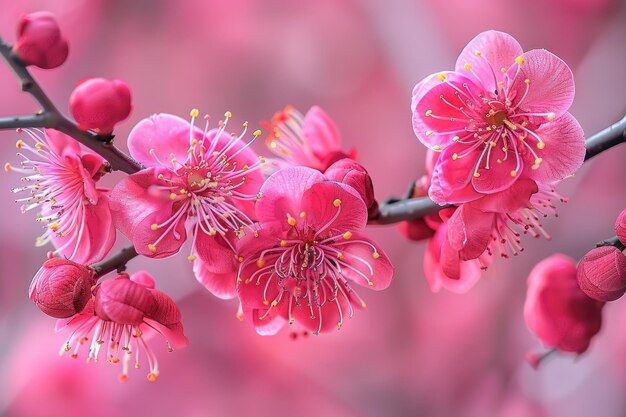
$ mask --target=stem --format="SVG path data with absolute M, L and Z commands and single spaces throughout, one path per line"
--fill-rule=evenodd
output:
M 613 246 L 620 250 L 620 251 L 624 251 L 626 248 L 626 246 L 621 242 L 617 236 L 614 236 L 614 237 L 607 239 L 597 243 L 595 247 L 609 246 Z
M 0 38 L 0 52 L 20 81 L 21 89 L 31 95 L 42 106 L 42 111 L 33 116 L 6 118 L 0 119 L 0 129 L 27 127 L 42 127 L 56 129 L 70 136 L 82 144 L 104 157 L 110 163 L 112 170 L 119 170 L 130 174 L 142 170 L 143 166 L 118 149 L 112 143 L 113 135 L 99 135 L 91 131 L 80 130 L 76 123 L 64 116 L 54 105 L 20 60 L 12 51 L 12 47 Z
M 626 116 L 619 121 L 598 133 L 590 137 L 586 141 L 586 149 L 585 162 L 604 151 L 609 149 L 621 143 L 626 142 Z
M 123 272 L 126 268 L 127 262 L 139 255 L 138 254 L 133 246 L 130 246 L 123 249 L 117 254 L 102 262 L 92 265 L 92 268 L 95 270 L 97 278 L 103 276 L 112 271 Z

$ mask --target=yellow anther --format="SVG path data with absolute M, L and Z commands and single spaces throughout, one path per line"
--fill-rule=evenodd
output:
M 262 131 L 257 129 L 257 131 L 256 129 L 253 133 L 253 136 L 260 136 L 262 133 Z
M 198 117 L 199 113 L 199 110 L 197 108 L 193 108 L 190 112 L 190 116 L 194 118 Z
M 243 124 L 243 127 L 248 127 L 249 126 L 249 122 L 247 121 L 246 120 Z
M 372 256 L 374 259 L 378 259 L 380 256 L 380 254 L 376 251 L 377 252 L 373 252 Z
M 299 217 L 301 218 L 305 218 L 306 217 L 306 213 L 303 211 L 299 213 Z
M 342 203 L 340 199 L 336 199 L 333 201 L 333 205 L 336 207 L 339 207 Z
M 507 119 L 503 119 L 502 121 L 506 126 L 512 130 L 517 130 L 517 126 L 508 120 Z
M 272 307 L 276 307 L 278 305 L 278 301 L 274 300 L 275 301 L 272 301 L 271 305 Z
M 245 259 L 241 256 L 240 256 L 237 258 L 238 262 L 242 263 L 244 260 Z
M 288 243 L 284 240 L 281 240 L 280 245 L 281 247 L 285 247 L 287 244 Z
M 338 252 L 336 255 L 337 258 L 341 260 L 344 258 L 343 254 L 342 252 Z
M 59 229 L 59 224 L 56 222 L 55 222 L 50 225 L 50 229 L 55 232 Z
M 542 158 L 536 158 L 534 163 L 537 165 L 541 164 L 543 160 Z
M 228 218 L 230 217 L 230 213 L 226 212 L 222 214 L 223 217 L 227 219 Z
M 361 308 L 366 308 L 366 303 L 365 302 L 361 302 Z
M 441 74 L 437 74 L 439 75 L 437 76 L 440 81 L 444 82 L 446 79 L 445 75 L 443 73 L 439 73 Z
M 497 144 L 496 142 L 492 141 L 489 143 L 492 148 L 496 146 Z
M 460 137 L 459 136 L 455 136 L 451 139 L 455 142 L 456 142 L 460 140 Z
M 260 163 L 264 164 L 266 161 L 266 160 L 263 156 L 259 156 L 258 159 L 260 162 Z
M 154 253 L 155 251 L 156 253 L 157 247 L 153 244 L 148 244 L 147 247 L 150 251 Z
M 550 112 L 549 114 L 548 112 L 547 119 L 550 120 L 554 120 L 556 118 L 556 114 L 554 112 Z
M 268 305 L 270 304 L 268 300 L 264 300 L 263 303 L 263 304 L 267 306 Z
M 347 240 L 351 239 L 352 235 L 353 234 L 349 231 L 348 231 L 343 234 L 343 238 Z
M 480 177 L 480 173 L 476 172 L 472 175 L 476 178 Z
M 443 148 L 439 145 L 435 145 L 434 147 L 433 145 L 433 150 L 437 151 L 441 151 Z
M 538 142 L 536 146 L 537 146 L 537 148 L 541 150 L 545 148 L 545 142 Z
M 427 117 L 430 117 L 432 114 L 432 110 L 428 110 L 425 112 L 425 116 Z
M 248 165 L 244 165 L 242 168 L 243 171 L 247 171 L 249 168 L 249 166 Z
M 426 136 L 430 136 L 433 135 L 434 132 L 431 130 L 427 131 L 425 133 Z
M 160 180 L 163 180 L 164 179 L 164 175 L 163 174 L 159 174 L 157 178 Z
M 468 63 L 467 62 L 464 66 L 465 69 L 469 71 L 470 70 L 472 69 L 472 66 Z
M 150 372 L 147 376 L 147 380 L 150 382 L 156 382 L 156 381 L 158 377 L 158 373 L 154 372 Z
M 179 192 L 181 194 L 186 194 L 189 192 L 186 189 L 182 188 L 181 188 Z M 200 183 L 200 185 L 204 185 L 204 181 L 203 179 Z
M 260 268 L 262 268 L 266 265 L 266 261 L 263 259 L 258 259 L 256 262 L 256 266 Z
M 192 262 L 196 260 L 198 258 L 194 255 L 189 255 L 187 258 L 189 262 Z
M 175 200 L 177 198 L 177 194 L 175 193 L 170 193 L 170 199 Z
M 520 65 L 524 64 L 524 60 L 522 56 L 519 56 L 515 58 L 515 62 L 519 65 Z
M 502 163 L 502 160 L 501 159 L 497 159 L 497 163 L 500 164 Z
M 503 87 L 504 86 L 504 82 L 502 81 L 500 81 L 496 84 L 500 87 Z
M 453 153 L 452 158 L 453 160 L 457 160 L 458 159 L 458 155 L 457 153 Z
M 11 171 L 11 164 L 9 163 L 5 163 L 4 168 L 5 172 L 7 172 L 7 173 Z
M 270 148 L 275 149 L 277 146 L 276 142 L 272 141 L 270 143 Z
M 481 51 L 477 50 L 473 53 L 477 56 L 481 56 Z
M 368 281 L 368 286 L 374 286 L 374 283 L 372 281 Z
M 151 224 L 151 226 L 150 227 L 152 231 L 154 231 L 158 230 L 158 224 L 154 223 L 156 224 Z
M 243 312 L 240 312 L 238 311 L 235 316 L 236 316 L 236 317 L 239 321 L 243 321 L 244 320 L 244 316 Z
M 226 118 L 230 118 L 232 117 L 232 113 L 230 111 L 226 111 L 224 115 Z
M 296 219 L 290 216 L 289 216 L 287 221 L 290 226 L 295 226 L 296 224 Z
M 21 139 L 15 142 L 17 143 L 15 145 L 17 149 L 21 149 L 22 148 L 24 143 L 23 142 Z
M 507 72 L 507 68 L 503 67 L 499 70 L 503 73 L 506 73 Z
M 525 84 L 529 85 L 530 83 L 530 79 L 525 79 L 524 82 Z
M 518 174 L 517 170 L 512 170 L 510 173 L 511 176 L 513 177 L 517 176 L 517 172 Z

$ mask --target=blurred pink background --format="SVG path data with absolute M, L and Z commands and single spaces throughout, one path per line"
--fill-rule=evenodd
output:
M 623 326 L 626 299 L 606 306 L 605 325 L 588 353 L 577 359 L 567 355 L 551 359 L 537 372 L 524 363 L 525 352 L 542 348 L 524 326 L 522 311 L 527 274 L 537 261 L 557 251 L 579 258 L 598 241 L 613 235 L 612 222 L 626 204 L 626 193 L 622 180 L 626 174 L 626 145 L 596 158 L 559 189 L 571 199 L 547 225 L 554 240 L 525 240 L 526 252 L 511 261 L 497 260 L 477 286 L 466 295 L 431 294 L 421 272 L 424 243 L 407 243 L 393 227 L 372 227 L 368 232 L 382 244 L 397 268 L 392 288 L 380 293 L 362 291 L 369 308 L 355 316 L 340 332 L 291 340 L 287 330 L 272 338 L 257 337 L 252 327 L 235 319 L 236 303 L 215 299 L 197 283 L 184 256 L 162 261 L 134 260 L 129 270 L 147 269 L 154 274 L 159 286 L 179 301 L 190 346 L 173 354 L 160 353 L 161 377 L 155 385 L 147 382 L 143 372 L 131 372 L 128 384 L 117 382 L 118 367 L 102 363 L 96 365 L 57 357 L 63 338 L 53 333 L 54 320 L 42 316 L 27 298 L 28 283 L 45 258 L 45 250 L 33 248 L 39 228 L 32 215 L 21 215 L 9 190 L 19 182 L 16 173 L 0 175 L 2 201 L 0 266 L 0 416 L 80 416 L 175 415 L 180 417 L 253 415 L 278 417 L 285 416 L 613 416 L 626 415 L 626 333 Z M 620 119 L 626 109 L 626 61 L 623 44 L 626 34 L 626 8 L 621 0 L 539 0 L 347 1 L 319 0 L 314 2 L 233 0 L 229 1 L 1 0 L 0 37 L 13 42 L 15 22 L 20 14 L 43 9 L 56 13 L 70 42 L 70 60 L 58 70 L 32 71 L 63 112 L 74 83 L 85 77 L 123 78 L 134 92 L 134 113 L 116 132 L 120 147 L 135 122 L 155 112 L 169 112 L 186 117 L 193 106 L 217 116 L 230 109 L 237 123 L 248 119 L 253 127 L 289 103 L 304 111 L 317 103 L 332 116 L 341 130 L 346 149 L 357 147 L 360 160 L 372 174 L 379 200 L 403 193 L 411 180 L 423 173 L 424 150 L 411 131 L 410 90 L 422 77 L 439 70 L 451 69 L 461 48 L 479 32 L 492 28 L 509 32 L 527 49 L 546 48 L 568 62 L 576 77 L 577 94 L 572 111 L 589 135 Z M 15 77 L 4 65 L 0 65 L 0 116 L 28 114 L 37 110 L 33 100 L 19 92 Z M 0 132 L 0 149 L 5 161 L 16 162 L 13 132 Z

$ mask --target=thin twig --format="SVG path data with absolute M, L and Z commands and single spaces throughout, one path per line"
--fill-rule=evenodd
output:
M 11 128 L 42 127 L 56 129 L 70 136 L 82 144 L 104 157 L 110 163 L 112 170 L 119 170 L 130 174 L 141 170 L 143 166 L 115 147 L 112 143 L 113 135 L 99 135 L 91 131 L 85 131 L 78 128 L 77 124 L 63 115 L 54 105 L 20 60 L 13 52 L 11 46 L 0 38 L 0 52 L 19 80 L 22 90 L 33 96 L 41 106 L 42 110 L 33 116 L 8 118 L 0 119 L 0 128 L 5 129 Z M 26 125 L 30 117 L 34 124 Z
M 139 255 L 138 254 L 133 246 L 130 246 L 123 249 L 117 254 L 102 262 L 92 265 L 92 267 L 96 272 L 96 276 L 99 277 L 103 276 L 112 271 L 123 272 L 126 268 L 127 262 Z
M 626 246 L 621 242 L 617 236 L 614 236 L 614 237 L 607 239 L 597 243 L 595 247 L 609 246 L 613 246 L 620 250 L 620 251 L 624 251 L 626 248 Z
M 598 133 L 590 137 L 586 141 L 586 150 L 585 161 L 588 160 L 606 150 L 621 143 L 626 142 L 626 115 L 624 118 Z

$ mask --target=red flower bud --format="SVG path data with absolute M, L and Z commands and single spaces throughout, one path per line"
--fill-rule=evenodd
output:
M 616 220 L 615 227 L 615 231 L 618 238 L 622 244 L 626 245 L 626 209 L 624 209 L 619 215 L 617 219 Z
M 356 190 L 360 194 L 368 209 L 372 208 L 376 203 L 372 181 L 366 169 L 360 163 L 348 158 L 344 158 L 335 162 L 327 168 L 324 174 L 329 180 L 340 182 L 350 186 Z
M 17 32 L 17 40 L 13 48 L 13 51 L 25 65 L 33 65 L 45 69 L 53 69 L 63 64 L 68 56 L 68 44 L 62 35 L 54 15 L 48 12 L 37 12 L 31 14 L 22 16 L 18 21 Z
M 155 299 L 150 290 L 146 286 L 129 279 L 128 275 L 124 273 L 113 279 L 103 282 L 96 291 L 94 309 L 97 316 L 103 320 L 114 322 L 118 324 L 132 325 L 137 326 L 143 322 L 145 316 L 151 316 L 157 307 Z
M 120 80 L 108 80 L 101 78 L 92 78 L 83 81 L 76 86 L 71 95 L 69 101 L 71 113 L 78 123 L 80 128 L 85 130 L 90 129 L 103 134 L 108 134 L 112 132 L 115 125 L 124 120 L 129 116 L 132 109 L 130 88 L 126 83 Z
M 591 298 L 601 301 L 612 301 L 621 297 L 626 291 L 626 256 L 617 248 L 613 246 L 603 246 L 592 249 L 581 260 L 578 266 L 577 277 L 581 290 Z
M 43 313 L 56 318 L 66 318 L 81 312 L 91 297 L 91 288 L 96 283 L 95 272 L 90 268 L 62 258 L 54 258 L 46 261 L 32 280 L 29 291 L 30 298 Z
M 556 254 L 538 263 L 531 272 L 528 279 L 528 289 L 524 309 L 524 318 L 529 328 L 546 346 L 555 348 L 561 351 L 582 353 L 587 349 L 592 337 L 601 329 L 601 314 L 604 303 L 591 299 L 581 291 L 577 283 L 575 262 L 570 258 L 561 254 Z

